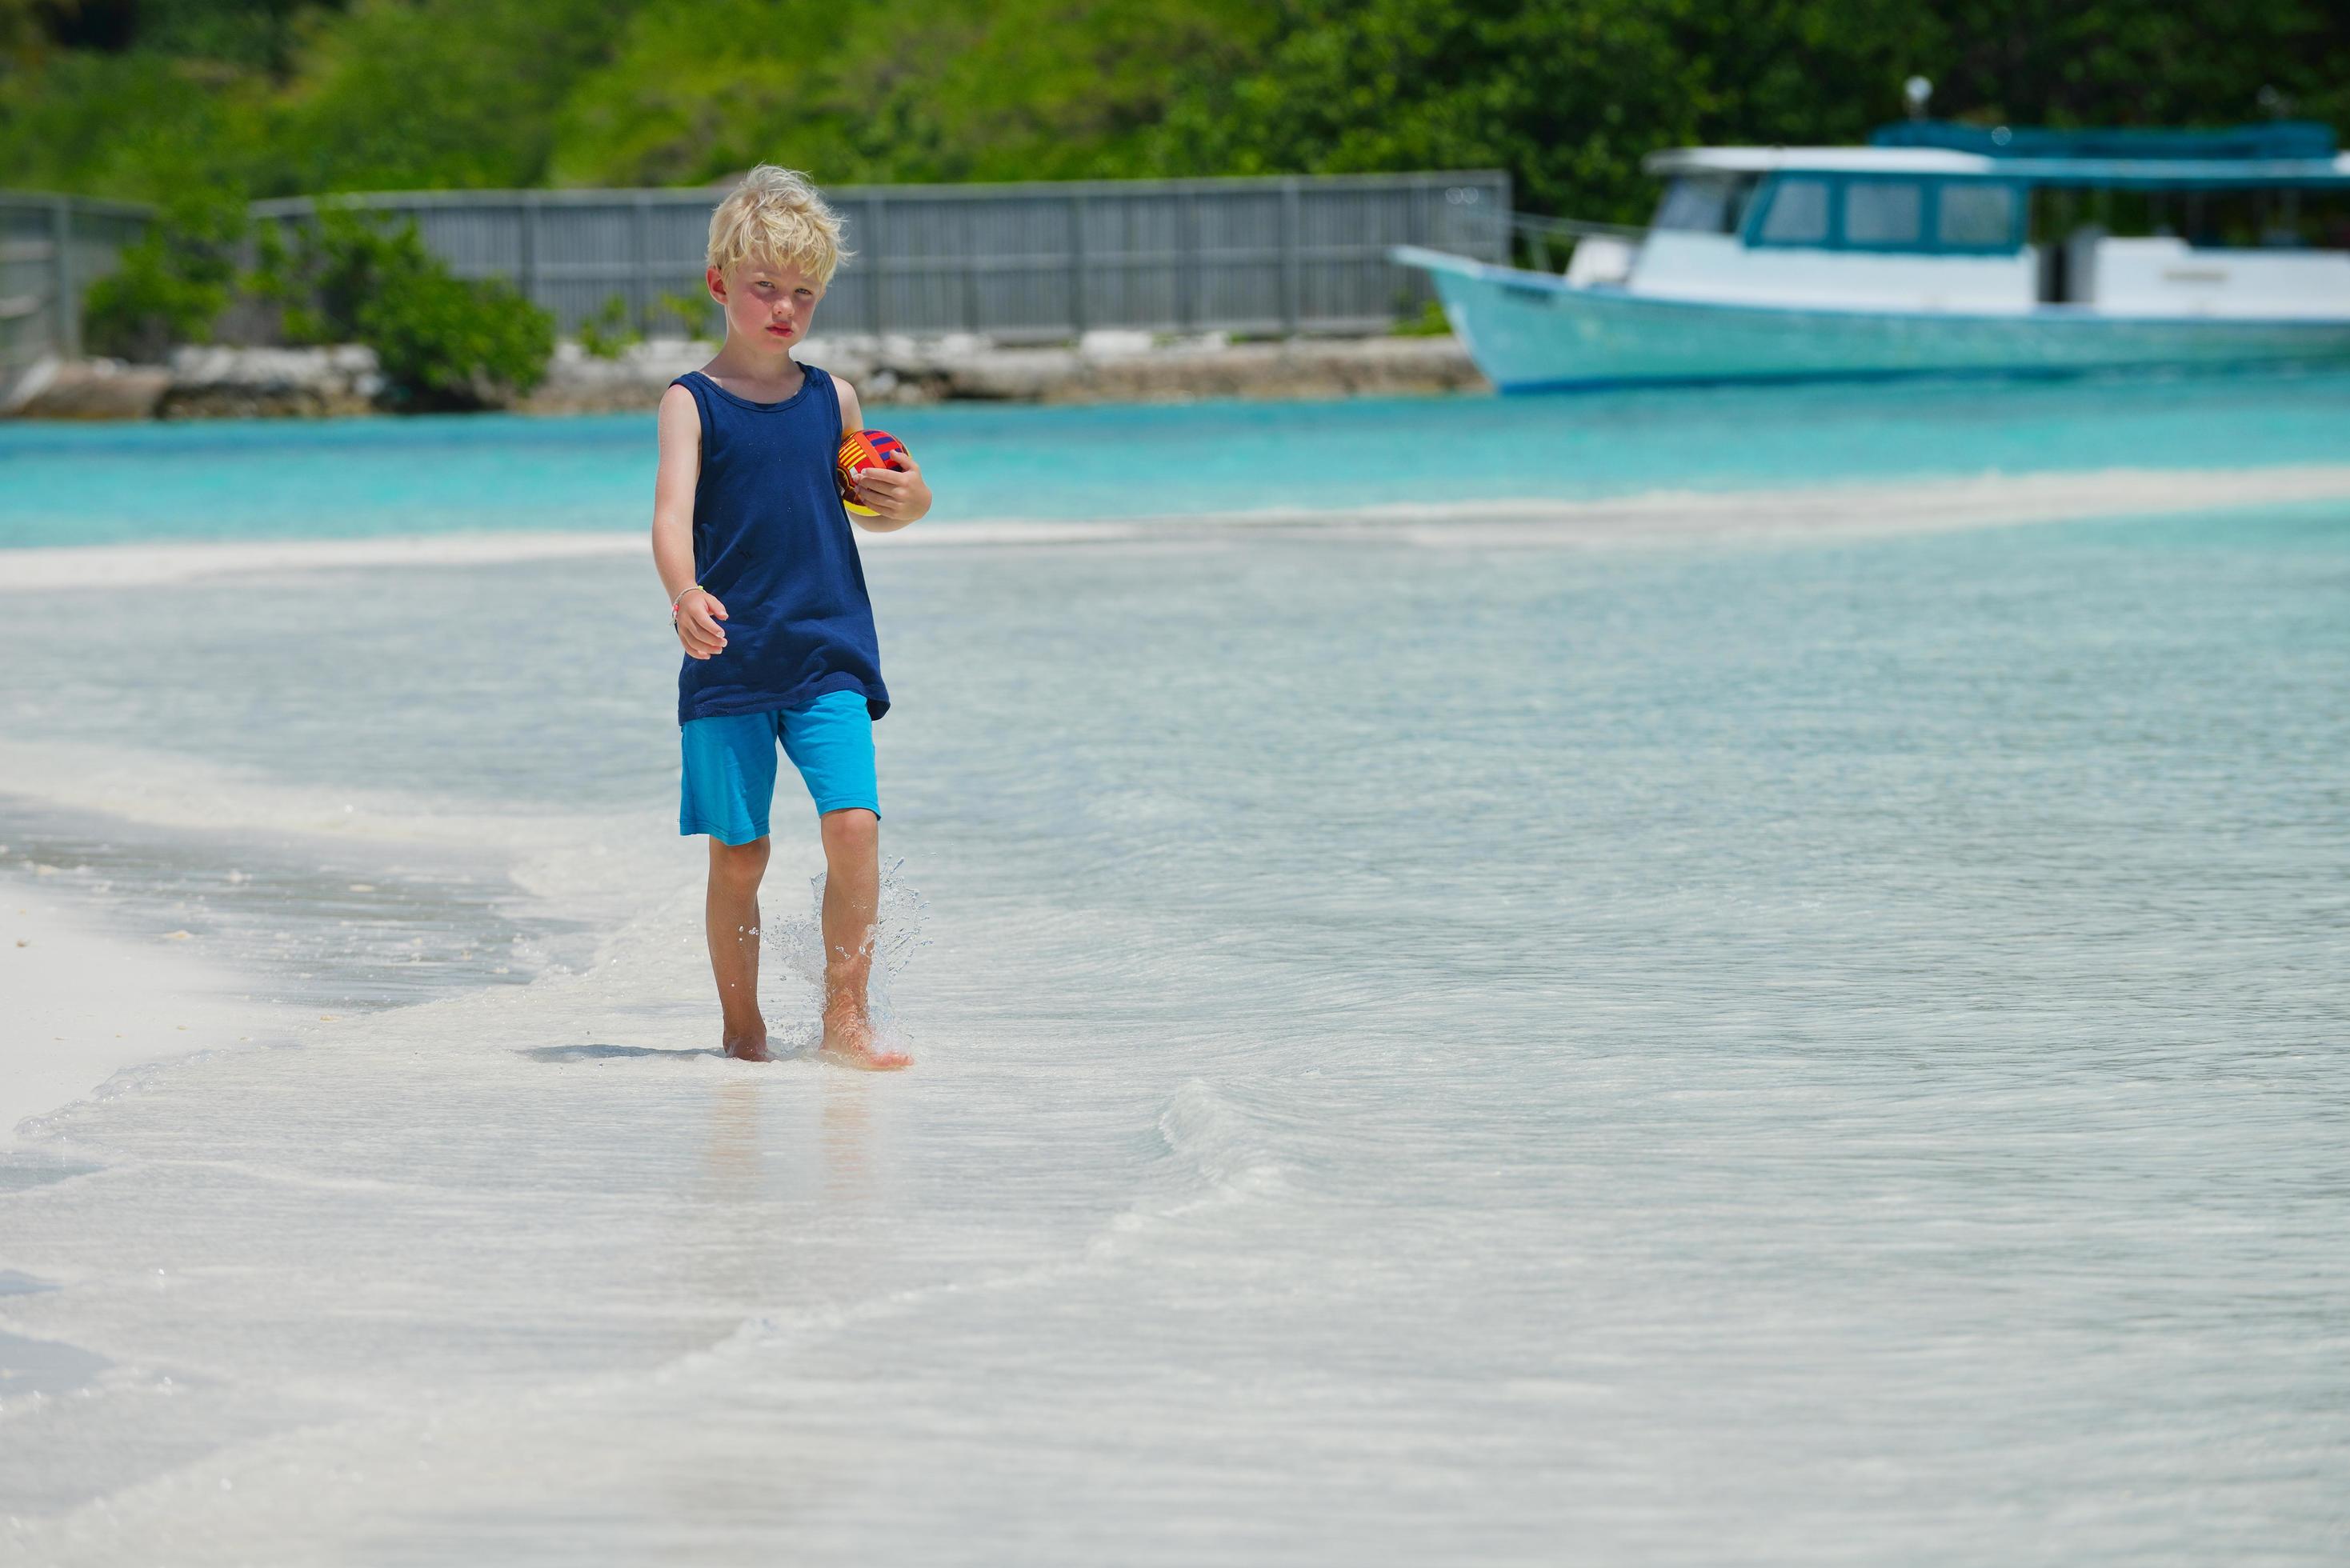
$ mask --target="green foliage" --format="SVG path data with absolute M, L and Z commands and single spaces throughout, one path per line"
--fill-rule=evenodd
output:
M 140 0 L 132 12 L 138 43 L 148 51 L 281 73 L 291 67 L 301 42 L 318 14 L 343 9 L 339 3 L 322 5 L 314 0 Z
M 1400 314 L 1389 330 L 1391 336 L 1407 337 L 1430 337 L 1449 336 L 1453 330 L 1440 301 L 1430 300 L 1425 302 L 1418 315 Z
M 539 384 L 555 345 L 552 317 L 498 279 L 474 283 L 419 270 L 396 275 L 360 309 L 359 338 L 376 349 L 394 405 L 414 410 L 500 407 Z
M 269 161 L 264 150 L 257 87 L 234 78 L 218 78 L 203 65 L 156 55 L 56 51 L 37 65 L 0 73 L 0 185 L 164 202 L 194 188 L 246 188 L 245 171 Z
M 576 335 L 581 348 L 591 357 L 609 360 L 619 359 L 630 347 L 643 339 L 630 324 L 628 300 L 619 295 L 610 296 L 598 311 L 580 323 Z
M 554 318 L 501 281 L 460 280 L 425 248 L 411 220 L 391 228 L 364 210 L 328 206 L 289 236 L 265 230 L 252 292 L 283 307 L 286 337 L 294 343 L 361 342 L 375 349 L 387 387 L 383 400 L 395 409 L 416 411 L 504 406 L 542 381 L 554 347 Z
M 256 235 L 256 266 L 245 283 L 249 293 L 281 306 L 284 340 L 297 346 L 335 344 L 357 340 L 364 304 L 383 289 L 387 277 L 400 272 L 442 267 L 423 248 L 411 220 L 398 228 L 386 228 L 379 217 L 357 208 L 327 205 L 309 222 L 288 227 L 266 223 Z
M 37 62 L 48 43 L 34 0 L 0 0 L 0 69 L 7 63 L 28 65 Z
M 680 290 L 664 292 L 657 297 L 654 307 L 656 316 L 667 316 L 679 323 L 685 337 L 692 340 L 711 337 L 715 316 L 715 307 L 708 294 Z
M 1168 165 L 1235 171 L 1362 171 L 1411 168 L 1504 168 L 1512 172 L 1522 209 L 1597 217 L 1642 217 L 1654 196 L 1640 163 L 1657 147 L 1710 140 L 1851 140 L 1887 115 L 1908 67 L 1915 15 L 1887 0 L 1850 0 L 1809 7 L 1752 0 L 1576 0 L 1532 5 L 1435 4 L 1429 0 L 1314 0 L 1288 6 L 1280 42 L 1249 71 L 1201 87 L 1180 104 L 1161 130 Z
M 1655 147 L 1688 141 L 1844 142 L 1899 112 L 1899 82 L 1914 71 L 1935 78 L 1937 113 L 1987 122 L 2187 126 L 2259 119 L 2270 86 L 2300 114 L 2350 127 L 2350 8 L 2338 0 L 0 0 L 0 164 L 10 184 L 146 198 L 209 184 L 265 195 L 373 189 L 708 182 L 765 159 L 813 169 L 826 182 L 1373 170 L 1468 165 L 1510 170 L 1525 209 L 1616 219 L 1644 215 L 1652 195 L 1638 163 Z
M 120 253 L 117 269 L 93 281 L 84 291 L 82 332 L 86 350 L 96 355 L 147 362 L 161 360 L 172 346 L 210 341 L 216 322 L 230 302 L 236 275 L 238 248 L 247 225 L 242 201 L 182 198 L 166 208 L 143 237 Z
M 1194 74 L 1236 67 L 1262 31 L 1263 8 L 1245 0 L 1104 0 L 1080 6 L 1065 0 L 887 0 L 849 7 L 827 0 L 639 0 L 608 64 L 581 80 L 565 108 L 550 173 L 556 184 L 674 183 L 717 180 L 763 160 L 817 170 L 830 182 L 1050 178 L 1130 171 L 1145 161 L 1147 134 Z
M 2169 126 L 2233 122 L 2265 118 L 2261 88 L 2274 88 L 2295 113 L 2350 130 L 2350 10 L 2336 0 L 2268 0 L 2249 7 L 2222 0 L 2144 0 L 2125 5 L 2101 0 L 2068 6 L 2009 0 L 1936 0 L 1923 43 L 1932 51 L 1923 70 L 1937 80 L 1936 108 L 1982 123 Z
M 640 0 L 608 63 L 582 80 L 566 106 L 551 173 L 556 183 L 676 183 L 721 178 L 763 160 L 819 170 L 828 181 L 1043 179 L 1128 170 L 1145 156 L 1145 133 L 1178 98 L 1189 73 L 1235 67 L 1262 30 L 1262 7 L 1243 0 L 1110 0 L 1077 7 L 1065 0 L 883 0 L 852 8 L 827 0 Z M 723 37 L 788 37 L 790 47 L 722 48 Z
M 302 63 L 303 89 L 286 102 L 274 140 L 279 162 L 270 184 L 296 192 L 400 190 L 430 187 L 506 188 L 538 184 L 546 178 L 561 106 L 581 75 L 607 55 L 629 7 L 590 0 L 363 0 L 336 26 L 322 31 Z
M 1157 164 L 1167 172 L 1326 171 L 1489 166 L 1512 171 L 1521 209 L 1595 218 L 1644 218 L 1654 196 L 1639 161 L 1657 147 L 1698 142 L 1834 143 L 1852 141 L 1898 112 L 1900 81 L 1918 71 L 1935 79 L 1938 112 L 1989 122 L 2137 125 L 2230 123 L 2262 117 L 2261 88 L 2273 83 L 2301 112 L 2338 124 L 2350 119 L 2350 9 L 2330 0 L 2272 0 L 2253 8 L 2200 0 L 2053 6 L 2033 0 L 1287 0 L 1273 44 L 1244 71 L 1192 83 L 1161 127 Z

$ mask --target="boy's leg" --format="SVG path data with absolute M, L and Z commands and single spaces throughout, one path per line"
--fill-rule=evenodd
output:
M 776 768 L 776 715 L 761 713 L 693 720 L 682 726 L 681 833 L 710 836 L 710 865 L 704 917 L 710 956 L 723 1009 L 723 1047 L 728 1055 L 760 1061 L 770 1059 L 756 993 L 760 925 L 757 893 L 769 857 L 768 817 Z
M 869 713 L 862 694 L 840 691 L 783 716 L 783 745 L 807 784 L 819 816 L 827 872 L 821 918 L 827 965 L 823 1052 L 843 1064 L 872 1070 L 909 1065 L 907 1055 L 876 1048 L 868 1002 L 879 888 L 878 790 Z
M 723 1010 L 723 1048 L 727 1055 L 752 1061 L 770 1060 L 763 1015 L 759 1010 L 757 984 L 761 923 L 756 894 L 769 857 L 770 839 L 763 836 L 744 845 L 731 845 L 713 836 L 709 839 L 711 861 L 705 910 L 707 940 Z
M 909 1065 L 910 1056 L 878 1048 L 871 1027 L 868 994 L 877 924 L 879 879 L 878 815 L 858 807 L 825 813 L 820 822 L 827 870 L 822 913 L 826 969 L 823 1051 L 849 1065 L 883 1070 Z

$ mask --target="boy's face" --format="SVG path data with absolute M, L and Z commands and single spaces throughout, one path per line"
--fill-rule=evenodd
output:
M 778 348 L 789 348 L 805 337 L 826 286 L 815 277 L 784 262 L 752 258 L 724 269 L 708 268 L 706 276 L 712 297 L 724 306 L 731 334 L 744 341 Z

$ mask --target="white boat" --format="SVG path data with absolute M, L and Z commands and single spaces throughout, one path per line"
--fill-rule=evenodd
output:
M 1430 274 L 1451 325 L 1491 380 L 1505 391 L 1632 383 L 1839 378 L 1961 372 L 2048 373 L 2134 367 L 2245 366 L 2350 359 L 2350 163 L 2325 125 L 2285 121 L 2211 132 L 2009 130 L 1914 119 L 1882 129 L 1866 148 L 1685 148 L 1651 156 L 1646 167 L 1669 183 L 1648 229 L 1521 219 L 1518 231 L 1538 265 L 1505 267 L 1414 246 L 1391 254 Z M 1562 242 L 1574 247 L 1562 275 L 1545 253 Z

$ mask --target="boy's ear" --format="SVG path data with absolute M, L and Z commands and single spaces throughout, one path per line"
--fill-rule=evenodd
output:
M 710 294 L 713 299 L 722 304 L 727 302 L 727 294 L 724 277 L 720 268 L 710 267 L 705 270 L 706 284 Z

